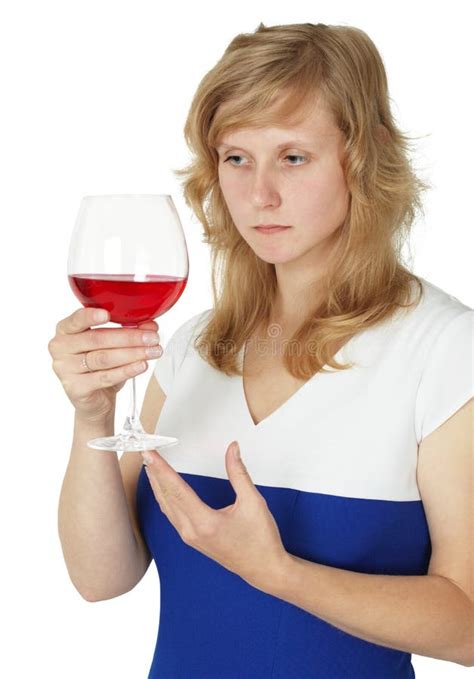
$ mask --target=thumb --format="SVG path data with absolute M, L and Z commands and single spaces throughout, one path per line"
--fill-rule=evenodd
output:
M 237 441 L 233 441 L 230 445 L 228 449 L 230 448 L 231 450 L 231 454 L 233 455 L 234 459 L 238 461 L 243 465 L 243 464 L 240 453 L 240 449 L 239 445 Z
M 250 489 L 255 490 L 255 487 L 243 462 L 240 455 L 240 449 L 237 441 L 233 441 L 228 447 L 226 455 L 226 462 L 227 472 L 232 485 L 237 495 L 246 493 Z

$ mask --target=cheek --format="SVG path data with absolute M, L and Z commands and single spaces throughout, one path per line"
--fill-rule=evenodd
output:
M 315 229 L 319 227 L 326 227 L 329 232 L 341 223 L 345 216 L 348 206 L 348 192 L 342 168 L 338 169 L 331 168 L 326 172 L 318 173 L 318 176 L 303 180 L 297 190 L 298 195 L 294 197 L 295 204 L 300 206 L 299 212 L 303 222 L 309 225 L 314 224 Z
M 244 189 L 241 182 L 234 178 L 228 173 L 225 172 L 221 174 L 219 172 L 219 183 L 223 198 L 232 219 L 238 230 L 242 234 L 239 228 L 239 224 L 245 223 L 247 200 L 244 200 Z
M 244 191 L 244 183 L 236 176 L 229 172 L 224 171 L 219 173 L 219 181 L 221 190 L 228 205 L 232 205 Z

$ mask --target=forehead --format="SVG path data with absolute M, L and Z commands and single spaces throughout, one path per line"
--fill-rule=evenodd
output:
M 318 102 L 294 114 L 291 119 L 279 124 L 260 126 L 245 126 L 224 130 L 219 134 L 216 144 L 217 150 L 245 143 L 265 141 L 279 146 L 290 145 L 322 143 L 340 135 L 340 131 L 335 124 L 332 113 Z

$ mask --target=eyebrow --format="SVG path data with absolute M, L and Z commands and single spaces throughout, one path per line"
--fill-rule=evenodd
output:
M 309 142 L 308 140 L 300 139 L 289 140 L 284 142 L 280 144 L 275 147 L 279 150 L 286 147 L 303 145 L 304 146 L 311 146 L 313 142 Z M 222 149 L 240 148 L 245 151 L 248 152 L 247 150 L 237 144 L 226 144 L 220 143 L 216 148 L 217 150 Z

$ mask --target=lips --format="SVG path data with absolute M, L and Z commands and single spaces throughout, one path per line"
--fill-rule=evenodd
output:
M 280 233 L 292 227 L 288 226 L 269 226 L 267 227 L 255 227 L 255 230 L 263 234 Z

